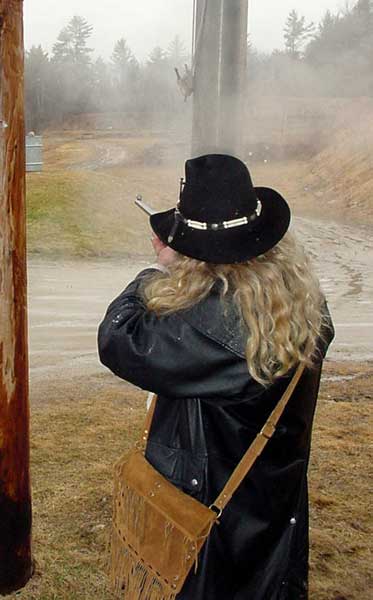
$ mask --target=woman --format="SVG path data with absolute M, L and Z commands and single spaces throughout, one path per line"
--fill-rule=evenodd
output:
M 307 473 L 313 415 L 319 386 L 322 361 L 333 335 L 332 324 L 316 278 L 301 247 L 288 232 L 290 209 L 280 194 L 268 188 L 254 188 L 247 167 L 237 158 L 224 155 L 208 155 L 188 161 L 177 208 L 153 215 L 149 221 L 156 235 L 154 245 L 158 258 L 157 268 L 144 270 L 110 306 L 99 331 L 100 359 L 118 376 L 159 395 L 146 452 L 149 462 L 175 485 L 207 505 L 215 500 L 235 467 L 283 394 L 296 367 L 302 361 L 307 366 L 271 440 L 227 506 L 202 551 L 197 572 L 190 574 L 178 598 L 192 600 L 298 600 L 307 598 L 308 531 Z

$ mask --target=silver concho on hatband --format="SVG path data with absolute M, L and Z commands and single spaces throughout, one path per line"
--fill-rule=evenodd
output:
M 214 223 L 202 222 L 185 218 L 177 207 L 175 210 L 175 221 L 171 231 L 168 237 L 168 243 L 171 243 L 176 233 L 178 225 L 181 222 L 188 227 L 192 229 L 205 231 L 209 230 L 216 231 L 238 227 L 252 223 L 261 215 L 262 209 L 262 202 L 257 198 L 257 205 L 255 210 L 250 216 L 225 221 L 218 223 Z

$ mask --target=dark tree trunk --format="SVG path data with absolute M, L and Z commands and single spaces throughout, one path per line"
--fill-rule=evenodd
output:
M 5 594 L 24 586 L 32 574 L 31 543 L 31 498 L 29 472 L 29 421 L 26 287 L 25 204 L 25 133 L 24 129 L 23 48 L 23 2 L 19 0 L 0 0 L 0 594 Z

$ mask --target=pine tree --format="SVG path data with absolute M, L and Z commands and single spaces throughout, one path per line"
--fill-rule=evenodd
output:
M 87 43 L 93 29 L 83 17 L 74 16 L 60 33 L 56 43 L 53 47 L 52 62 L 54 66 L 55 88 L 55 94 L 61 108 L 62 115 L 89 111 L 92 107 L 93 76 L 91 66 L 91 54 L 94 50 L 88 47 Z
M 71 37 L 67 30 L 67 26 L 60 31 L 58 36 L 57 41 L 53 46 L 53 53 L 52 58 L 54 62 L 58 63 L 71 62 L 72 58 Z
M 330 35 L 339 19 L 339 17 L 337 16 L 332 15 L 331 11 L 327 10 L 318 27 L 318 37 L 324 36 L 328 36 Z
M 359 0 L 352 10 L 352 17 L 355 23 L 356 45 L 359 49 L 359 53 L 365 62 L 369 71 L 371 72 L 373 67 L 373 0 Z
M 48 52 L 45 52 L 40 44 L 37 46 L 31 46 L 30 50 L 26 51 L 25 58 L 25 65 L 27 68 L 27 73 L 30 78 L 33 79 L 44 76 L 47 68 L 49 64 Z
M 93 28 L 83 17 L 78 16 L 74 16 L 69 22 L 67 26 L 61 30 L 56 42 L 53 47 L 53 60 L 57 62 L 69 62 L 81 65 L 88 65 L 91 61 L 90 56 L 94 49 L 87 47 L 88 40 L 92 34 Z
M 257 76 L 264 58 L 259 54 L 257 50 L 253 45 L 249 35 L 247 38 L 247 61 L 248 77 L 248 81 L 250 82 L 254 81 Z
M 296 10 L 292 10 L 289 14 L 284 29 L 285 48 L 288 54 L 293 58 L 297 59 L 301 57 L 303 47 L 308 39 L 313 36 L 315 27 L 313 22 L 307 25 L 306 24 L 304 16 L 299 17 Z
M 338 15 L 334 15 L 328 10 L 326 12 L 318 26 L 318 30 L 314 37 L 308 43 L 305 53 L 306 60 L 315 66 L 325 63 L 329 64 L 334 61 L 336 52 L 343 50 L 343 47 L 339 48 L 341 40 L 340 29 L 340 23 L 341 17 Z
M 69 23 L 67 27 L 67 30 L 71 37 L 74 63 L 90 63 L 90 55 L 94 49 L 87 47 L 87 41 L 91 36 L 93 28 L 85 19 L 79 16 L 74 16 Z
M 173 67 L 168 63 L 167 54 L 161 47 L 157 46 L 152 51 L 149 56 L 145 73 L 144 82 L 144 93 L 147 100 L 147 109 L 151 112 L 168 111 L 172 112 L 174 104 L 174 99 L 178 94 Z
M 121 38 L 115 44 L 111 59 L 115 67 L 120 71 L 124 69 L 128 69 L 129 66 L 135 64 L 136 60 L 134 56 L 125 39 Z
M 27 128 L 36 132 L 40 131 L 47 120 L 48 112 L 47 99 L 48 101 L 48 87 L 50 83 L 50 64 L 47 52 L 42 49 L 41 45 L 37 46 L 33 46 L 25 53 L 25 96 L 26 112 Z
M 373 31 L 373 4 L 372 0 L 359 0 L 352 10 L 352 19 L 355 23 L 355 29 L 361 36 L 372 35 Z
M 129 110 L 132 105 L 136 102 L 138 78 L 139 78 L 139 64 L 128 45 L 125 39 L 121 38 L 115 44 L 111 59 L 114 78 L 114 87 L 116 99 L 116 104 L 123 110 Z
M 108 66 L 100 55 L 93 64 L 92 67 L 93 89 L 94 105 L 95 103 L 94 110 L 100 111 L 109 110 L 111 107 L 110 103 L 112 96 L 112 84 L 111 77 Z
M 166 54 L 162 48 L 158 46 L 157 45 L 152 51 L 149 56 L 147 63 L 150 67 L 151 66 L 163 67 L 166 61 Z
M 372 0 L 358 0 L 353 9 L 353 12 L 369 20 L 370 21 L 373 15 L 373 4 Z
M 184 65 L 187 61 L 187 52 L 185 47 L 180 37 L 177 34 L 173 39 L 169 45 L 166 53 L 166 57 L 171 67 L 180 67 Z

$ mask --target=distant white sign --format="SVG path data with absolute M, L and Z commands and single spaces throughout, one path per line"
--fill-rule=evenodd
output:
M 26 136 L 26 172 L 38 172 L 42 171 L 43 164 L 42 155 L 42 151 L 43 145 L 42 140 L 42 136 L 36 136 L 32 132 Z

